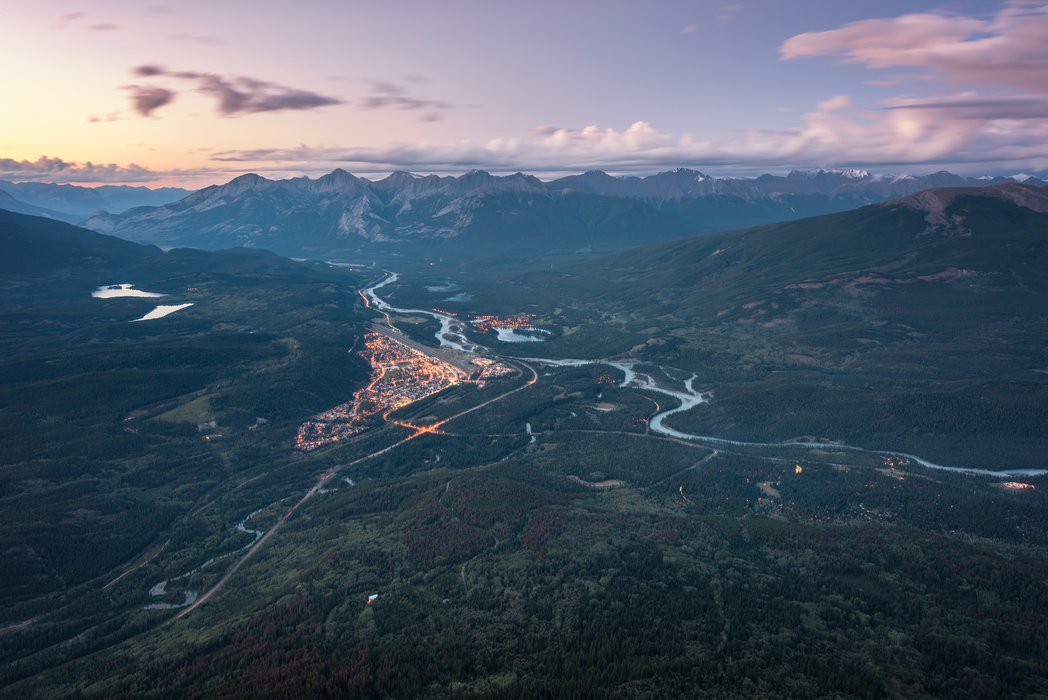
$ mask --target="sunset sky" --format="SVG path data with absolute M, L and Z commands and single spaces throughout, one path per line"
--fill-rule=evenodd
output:
M 0 49 L 5 97 L 0 114 L 0 179 L 86 183 L 119 182 L 197 187 L 252 171 L 272 177 L 324 174 L 337 166 L 370 177 L 397 169 L 455 174 L 474 168 L 549 176 L 595 168 L 617 173 L 645 173 L 685 166 L 719 174 L 748 174 L 814 167 L 861 167 L 884 173 L 921 173 L 943 168 L 967 174 L 1046 173 L 1048 157 L 1048 2 L 742 0 L 738 2 L 470 2 L 277 1 L 140 3 L 118 0 L 32 2 L 0 1 L 4 31 Z

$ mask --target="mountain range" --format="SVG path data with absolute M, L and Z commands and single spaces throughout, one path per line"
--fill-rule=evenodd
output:
M 0 208 L 19 213 L 42 216 L 72 223 L 81 223 L 88 217 L 104 211 L 118 213 L 134 207 L 164 205 L 188 195 L 192 191 L 181 188 L 167 187 L 154 189 L 142 186 L 108 185 L 93 187 L 36 182 L 15 182 L 0 180 Z
M 242 175 L 223 185 L 207 187 L 168 205 L 135 208 L 120 214 L 99 214 L 86 220 L 86 227 L 140 242 L 211 249 L 239 246 L 263 248 L 289 256 L 330 257 L 386 254 L 469 259 L 612 251 L 698 233 L 763 224 L 846 210 L 934 187 L 981 186 L 1015 182 L 1007 178 L 974 179 L 943 172 L 920 176 L 882 177 L 858 170 L 793 172 L 786 176 L 765 175 L 755 178 L 722 178 L 683 168 L 646 177 L 614 177 L 598 170 L 546 182 L 521 173 L 501 177 L 477 170 L 457 177 L 419 176 L 400 171 L 374 182 L 338 169 L 317 179 L 270 180 L 255 174 Z
M 613 356 L 621 352 L 639 361 L 666 364 L 697 375 L 697 385 L 712 388 L 716 400 L 677 419 L 684 430 L 742 440 L 788 440 L 813 435 L 873 448 L 892 446 L 942 463 L 992 467 L 1043 464 L 1048 402 L 1048 315 L 1048 187 L 1012 183 L 990 187 L 934 189 L 846 212 L 740 230 L 706 234 L 546 270 L 535 270 L 512 277 L 480 270 L 451 278 L 486 304 L 473 313 L 533 312 L 554 337 L 520 352 L 567 356 Z

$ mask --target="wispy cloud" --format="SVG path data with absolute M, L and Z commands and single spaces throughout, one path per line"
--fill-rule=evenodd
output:
M 139 77 L 151 77 L 165 75 L 167 74 L 167 70 L 165 67 L 155 64 L 144 64 L 133 68 L 132 73 Z
M 717 21 L 721 24 L 728 24 L 734 21 L 736 17 L 743 9 L 743 4 L 739 2 L 730 2 L 720 7 L 717 16 Z
M 1048 3 L 1043 0 L 1009 0 L 988 16 L 969 16 L 938 12 L 918 13 L 854 22 L 832 30 L 795 35 L 780 46 L 780 57 L 789 60 L 830 55 L 875 70 L 891 69 L 897 72 L 866 83 L 886 90 L 907 86 L 909 94 L 883 98 L 877 109 L 848 108 L 809 119 L 808 134 L 817 137 L 813 144 L 832 142 L 837 137 L 843 153 L 863 154 L 884 146 L 886 158 L 899 158 L 901 149 L 912 149 L 914 160 L 964 163 L 1018 161 L 1043 169 L 1048 163 L 1048 59 Z
M 371 81 L 369 93 L 359 100 L 359 106 L 364 110 L 390 109 L 412 111 L 423 111 L 422 120 L 427 121 L 436 121 L 442 118 L 446 111 L 454 109 L 456 105 L 440 100 L 419 97 L 401 85 L 384 81 Z M 420 76 L 408 76 L 404 79 L 418 85 L 429 81 Z
M 909 14 L 892 18 L 857 21 L 837 29 L 794 36 L 780 46 L 780 55 L 786 59 L 820 56 L 841 56 L 848 62 L 861 64 L 871 68 L 914 68 L 929 71 L 945 80 L 968 85 L 1018 88 L 1048 95 L 1048 2 L 1013 1 L 1005 4 L 991 19 L 932 13 Z
M 79 25 L 88 30 L 98 32 L 106 32 L 115 31 L 120 29 L 120 25 L 112 22 L 95 22 L 86 26 L 82 23 L 87 20 L 88 16 L 86 12 L 78 11 L 64 14 L 60 16 L 56 22 L 52 25 L 52 29 L 59 30 L 63 30 L 75 25 Z
M 122 166 L 115 164 L 77 163 L 54 157 L 43 156 L 34 161 L 0 158 L 0 178 L 22 181 L 74 182 L 143 182 L 157 179 L 158 174 L 154 171 L 136 164 Z
M 51 182 L 63 184 L 140 183 L 144 184 L 153 183 L 179 184 L 191 187 L 227 181 L 243 173 L 242 167 L 204 166 L 186 169 L 154 169 L 134 163 L 123 165 L 111 163 L 78 162 L 57 157 L 43 156 L 33 161 L 0 157 L 0 179 L 25 182 Z M 281 176 L 291 176 L 299 173 L 266 167 L 254 168 L 262 172 L 274 172 Z M 198 151 L 204 152 L 208 149 L 191 149 L 190 153 Z
M 122 88 L 130 92 L 132 104 L 135 111 L 142 116 L 147 117 L 151 116 L 154 111 L 172 102 L 176 93 L 165 88 L 154 86 L 127 85 Z
M 971 92 L 925 98 L 891 98 L 884 101 L 884 109 L 893 110 L 936 110 L 941 112 L 940 118 L 991 120 L 1043 120 L 1048 114 L 1048 96 L 1022 95 L 983 95 Z
M 316 175 L 340 166 L 360 173 L 378 173 L 398 169 L 420 172 L 462 172 L 476 167 L 499 172 L 528 171 L 539 175 L 599 169 L 621 172 L 649 172 L 684 166 L 727 173 L 753 173 L 796 168 L 857 166 L 890 171 L 946 168 L 965 173 L 1048 172 L 1048 119 L 1038 116 L 1037 105 L 1016 100 L 1002 105 L 962 93 L 932 101 L 898 100 L 877 108 L 863 108 L 844 95 L 828 98 L 802 117 L 799 127 L 781 130 L 747 130 L 722 140 L 703 140 L 689 134 L 671 134 L 640 120 L 624 128 L 539 126 L 528 133 L 476 142 L 456 142 L 439 145 L 410 143 L 333 147 L 300 145 L 294 147 L 212 152 L 208 165 L 193 170 L 157 171 L 135 165 L 76 163 L 47 157 L 31 162 L 0 158 L 0 178 L 65 182 L 220 182 L 248 170 L 287 176 L 302 174 Z M 983 119 L 986 110 L 1009 110 L 1010 119 Z
M 186 71 L 172 71 L 155 64 L 144 64 L 133 69 L 133 74 L 141 78 L 167 79 L 168 83 L 192 85 L 190 90 L 215 98 L 217 112 L 224 116 L 288 110 L 306 110 L 345 103 L 342 99 L 243 76 L 228 77 L 206 72 Z M 173 102 L 180 91 L 167 85 L 125 85 L 131 93 L 132 107 L 142 116 L 150 116 L 157 109 Z
M 736 171 L 828 166 L 900 167 L 953 166 L 965 172 L 995 170 L 1003 164 L 1040 171 L 1048 167 L 1048 154 L 1042 144 L 1048 142 L 1048 118 L 985 121 L 978 113 L 987 106 L 966 102 L 963 97 L 931 103 L 899 103 L 876 109 L 858 108 L 846 95 L 827 99 L 802 117 L 800 127 L 780 130 L 751 129 L 722 140 L 702 140 L 690 134 L 671 134 L 642 121 L 621 130 L 591 126 L 582 128 L 538 127 L 526 135 L 493 139 L 486 142 L 437 145 L 394 143 L 383 146 L 335 147 L 242 150 L 218 152 L 211 159 L 223 163 L 279 164 L 284 168 L 315 171 L 337 166 L 363 170 L 402 169 L 418 171 L 453 171 L 479 167 L 497 171 L 564 172 L 598 168 L 621 172 L 647 171 L 685 166 Z M 1013 104 L 1011 116 L 1035 112 L 1033 105 Z M 944 120 L 946 109 L 955 115 Z
M 103 116 L 96 114 L 88 117 L 87 121 L 90 123 L 111 122 L 121 121 L 124 117 L 121 116 L 119 112 L 111 112 Z
M 202 35 L 187 33 L 174 33 L 167 35 L 167 38 L 173 41 L 194 43 L 204 45 L 215 46 L 224 43 L 216 37 L 208 35 Z
M 58 30 L 64 29 L 82 19 L 86 16 L 84 12 L 72 12 L 61 15 L 51 28 Z

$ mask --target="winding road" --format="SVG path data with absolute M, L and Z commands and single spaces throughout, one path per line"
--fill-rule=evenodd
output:
M 663 408 L 655 401 L 656 411 L 648 420 L 648 430 L 665 438 L 715 446 L 766 448 L 828 449 L 874 455 L 903 457 L 927 468 L 959 473 L 997 477 L 1034 476 L 1046 474 L 1048 470 L 1032 469 L 996 471 L 938 465 L 910 454 L 889 450 L 874 450 L 833 442 L 754 442 L 691 434 L 664 425 L 665 418 L 686 411 L 709 399 L 694 388 L 695 374 L 683 381 L 683 391 L 662 386 L 650 375 L 636 370 L 637 361 L 626 359 L 591 359 L 504 358 L 467 338 L 461 321 L 449 315 L 425 309 L 404 309 L 393 306 L 379 297 L 376 291 L 400 279 L 397 273 L 389 272 L 383 280 L 358 292 L 367 307 L 382 314 L 388 327 L 398 333 L 389 313 L 430 315 L 442 324 L 435 336 L 440 346 L 468 354 L 485 353 L 502 361 L 523 367 L 531 373 L 531 378 L 523 384 L 467 409 L 424 427 L 416 427 L 414 433 L 392 444 L 322 474 L 314 485 L 233 563 L 218 581 L 192 604 L 178 613 L 168 623 L 184 618 L 204 604 L 222 589 L 245 562 L 261 549 L 300 508 L 316 495 L 341 471 L 387 453 L 422 435 L 437 432 L 441 426 L 502 400 L 537 383 L 539 375 L 532 364 L 563 367 L 601 364 L 611 366 L 623 372 L 624 378 L 619 388 L 632 388 L 664 394 L 677 400 L 679 404 L 671 408 Z M 655 366 L 667 377 L 673 376 L 665 367 Z M 686 501 L 690 501 L 680 486 L 680 494 Z M 700 460 L 700 465 L 717 453 Z
M 485 401 L 432 424 L 419 428 L 412 434 L 388 446 L 330 470 L 321 475 L 313 487 L 308 490 L 304 496 L 278 519 L 276 523 L 238 558 L 215 584 L 200 596 L 193 604 L 179 612 L 171 621 L 182 619 L 204 604 L 223 588 L 242 565 L 269 541 L 288 520 L 308 501 L 315 496 L 337 475 L 343 470 L 387 453 L 408 442 L 422 435 L 437 432 L 440 427 L 461 417 L 481 409 L 525 389 L 538 381 L 538 375 L 535 369 L 526 363 L 522 365 L 531 373 L 530 379 L 522 385 L 507 391 Z

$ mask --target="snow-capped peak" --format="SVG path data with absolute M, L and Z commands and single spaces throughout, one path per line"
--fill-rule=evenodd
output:
M 845 169 L 839 169 L 831 170 L 830 172 L 846 178 L 855 179 L 867 179 L 871 177 L 870 171 L 854 168 L 847 168 Z

